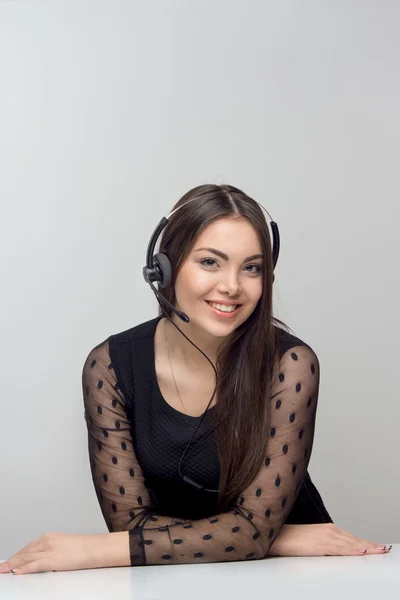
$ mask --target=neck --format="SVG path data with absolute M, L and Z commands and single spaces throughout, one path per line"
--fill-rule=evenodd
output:
M 210 363 L 176 328 L 169 320 L 165 318 L 166 322 L 162 325 L 166 328 L 166 334 L 169 347 L 171 352 L 184 366 L 190 370 L 203 371 L 209 371 Z M 218 353 L 218 351 L 222 346 L 226 338 L 218 338 L 207 333 L 197 327 L 192 322 L 184 323 L 174 312 L 171 319 L 176 326 L 209 358 L 215 367 Z

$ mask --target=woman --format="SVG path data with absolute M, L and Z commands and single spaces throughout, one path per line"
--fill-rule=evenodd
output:
M 310 346 L 292 334 L 272 313 L 273 259 L 268 225 L 258 204 L 239 189 L 226 185 L 202 185 L 191 190 L 180 199 L 163 233 L 159 251 L 167 255 L 172 266 L 171 282 L 162 289 L 167 302 L 190 318 L 184 323 L 162 298 L 158 317 L 111 336 L 91 350 L 83 366 L 82 381 L 91 470 L 97 497 L 110 534 L 100 536 L 47 534 L 28 545 L 8 561 L 3 572 L 19 566 L 19 573 L 126 565 L 144 565 L 252 560 L 274 555 L 289 556 L 376 553 L 385 551 L 381 546 L 336 528 L 307 472 L 313 444 L 320 375 L 319 359 Z
M 172 267 L 171 284 L 162 290 L 167 301 L 190 316 L 190 323 L 183 323 L 162 300 L 158 317 L 109 338 L 91 351 L 83 369 L 83 390 L 89 434 L 90 462 L 97 496 L 109 531 L 129 531 L 131 565 L 209 562 L 256 559 L 269 555 L 283 525 L 333 523 L 307 472 L 312 449 L 319 383 L 319 361 L 309 345 L 276 325 L 281 322 L 272 316 L 273 266 L 269 228 L 257 203 L 233 186 L 204 185 L 192 189 L 179 200 L 162 236 L 159 250 L 167 255 Z M 210 359 L 219 376 L 215 394 L 210 402 L 216 378 L 202 352 Z M 196 431 L 195 441 L 182 466 L 181 458 Z M 221 305 L 239 305 L 229 317 Z M 199 484 L 197 489 L 182 479 L 185 474 Z

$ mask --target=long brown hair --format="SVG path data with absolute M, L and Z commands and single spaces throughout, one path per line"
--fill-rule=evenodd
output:
M 192 199 L 197 198 L 171 216 L 160 238 L 159 251 L 168 255 L 172 268 L 172 280 L 170 285 L 162 289 L 162 293 L 172 305 L 176 306 L 175 283 L 180 267 L 190 252 L 199 234 L 216 219 L 242 217 L 247 219 L 257 233 L 260 243 L 265 265 L 262 271 L 262 294 L 255 309 L 248 319 L 233 331 L 229 339 L 218 355 L 216 365 L 218 376 L 216 393 L 217 401 L 214 410 L 215 425 L 219 425 L 214 432 L 220 461 L 220 476 L 218 501 L 220 512 L 228 510 L 241 492 L 247 487 L 256 476 L 264 457 L 269 422 L 268 413 L 272 377 L 279 350 L 278 333 L 274 325 L 289 329 L 287 325 L 272 315 L 272 299 L 273 265 L 271 241 L 269 229 L 262 210 L 257 203 L 238 188 L 228 185 L 205 184 L 191 189 L 174 205 L 173 210 Z M 172 310 L 163 302 L 164 311 L 159 306 L 159 315 L 167 314 L 172 319 Z M 236 376 L 238 389 L 234 395 Z M 224 419 L 227 411 L 231 412 L 228 419 Z

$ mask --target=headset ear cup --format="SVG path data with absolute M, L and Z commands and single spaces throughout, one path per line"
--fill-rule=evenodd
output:
M 158 280 L 160 288 L 163 288 L 169 286 L 171 282 L 172 278 L 172 268 L 169 259 L 166 254 L 162 253 L 158 253 L 153 256 L 153 261 L 155 266 L 157 266 L 161 276 L 161 280 Z

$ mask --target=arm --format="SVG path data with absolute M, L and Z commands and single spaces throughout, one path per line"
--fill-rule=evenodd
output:
M 270 433 L 266 442 L 265 457 L 253 482 L 238 498 L 232 510 L 209 518 L 189 520 L 155 514 L 133 446 L 132 428 L 127 415 L 125 400 L 122 394 L 109 355 L 108 340 L 91 351 L 84 365 L 82 382 L 88 435 L 88 445 L 93 481 L 103 515 L 110 532 L 128 530 L 131 565 L 234 561 L 265 558 L 294 503 L 305 476 L 312 450 L 319 386 L 319 360 L 309 346 L 296 346 L 283 354 L 273 382 L 269 415 Z

